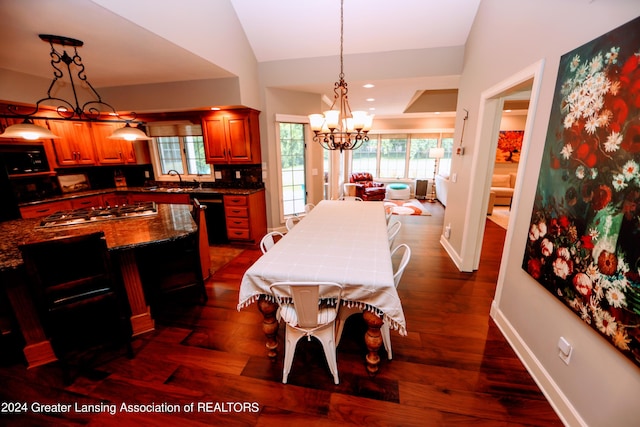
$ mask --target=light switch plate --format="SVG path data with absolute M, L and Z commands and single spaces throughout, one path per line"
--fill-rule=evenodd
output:
M 222 176 L 221 171 L 215 171 L 214 174 L 215 179 L 222 179 Z
M 236 179 L 240 179 L 241 177 L 241 172 L 239 171 L 235 171 L 235 175 Z

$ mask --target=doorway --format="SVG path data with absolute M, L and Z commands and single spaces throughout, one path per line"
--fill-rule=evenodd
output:
M 471 271 L 478 270 L 486 221 L 486 214 L 490 196 L 490 191 L 495 162 L 495 155 L 505 102 L 511 97 L 526 97 L 522 94 L 529 93 L 529 106 L 526 117 L 520 158 L 520 162 L 525 162 L 529 147 L 536 105 L 538 100 L 544 61 L 541 60 L 482 93 L 480 102 L 479 125 L 476 142 L 479 149 L 476 153 L 472 167 L 472 174 L 475 178 L 470 189 L 470 197 L 469 210 L 463 238 L 462 259 L 462 271 Z M 512 218 L 518 214 L 519 184 L 523 174 L 519 173 L 516 177 L 510 212 Z M 507 230 L 507 240 L 512 230 L 510 226 Z

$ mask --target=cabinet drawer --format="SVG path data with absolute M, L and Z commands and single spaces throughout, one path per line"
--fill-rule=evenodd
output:
M 224 202 L 225 206 L 246 206 L 247 204 L 247 197 L 245 196 L 224 196 Z
M 20 210 L 22 218 L 35 218 L 47 216 L 59 211 L 67 210 L 71 210 L 71 204 L 67 201 L 60 201 L 62 202 L 45 203 L 45 204 L 29 206 L 21 207 Z
M 248 218 L 248 208 L 246 207 L 225 207 L 225 213 L 227 217 L 239 217 Z
M 247 218 L 235 217 L 231 217 L 227 219 L 227 227 L 230 228 L 248 229 L 249 227 L 249 219 Z
M 228 238 L 231 240 L 248 240 L 249 238 L 249 229 L 244 229 L 228 228 L 227 231 Z
M 78 209 L 94 207 L 98 207 L 102 206 L 103 200 L 102 202 L 102 197 L 99 195 L 97 196 L 84 197 L 70 200 L 72 209 Z

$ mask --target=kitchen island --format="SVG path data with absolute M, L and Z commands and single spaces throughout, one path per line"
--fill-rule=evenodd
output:
M 19 245 L 24 243 L 89 233 L 97 231 L 104 232 L 107 244 L 112 256 L 114 266 L 120 269 L 124 283 L 131 311 L 131 324 L 134 336 L 153 330 L 155 325 L 146 302 L 136 261 L 134 249 L 150 245 L 157 245 L 186 237 L 198 231 L 188 205 L 160 204 L 155 215 L 117 219 L 66 226 L 42 227 L 40 218 L 12 220 L 0 223 L 0 284 L 5 288 L 26 344 L 23 351 L 29 367 L 41 365 L 57 360 L 41 326 L 27 288 L 26 275 Z

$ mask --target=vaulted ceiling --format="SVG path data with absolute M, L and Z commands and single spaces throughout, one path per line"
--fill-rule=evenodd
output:
M 336 57 L 335 78 L 339 73 L 340 23 L 340 0 L 192 0 L 175 3 L 175 12 L 169 15 L 154 12 L 155 0 L 37 0 L 0 0 L 0 68 L 46 78 L 52 78 L 48 44 L 37 38 L 40 33 L 56 34 L 83 40 L 85 44 L 81 52 L 89 79 L 95 88 L 232 77 L 231 73 L 221 66 L 148 29 L 153 26 L 133 22 L 114 12 L 123 7 L 147 7 L 146 23 L 169 26 L 181 18 L 186 10 L 196 8 L 199 15 L 211 16 L 222 11 L 229 14 L 229 20 L 239 21 L 258 63 L 328 57 Z M 437 48 L 459 49 L 464 46 L 481 0 L 344 0 L 344 55 L 374 55 L 392 52 Z M 370 80 L 376 87 L 376 114 L 400 114 L 408 112 L 454 111 L 458 76 L 454 75 Z M 330 95 L 335 80 L 299 86 L 294 89 Z M 361 88 L 351 85 L 352 97 L 360 96 Z M 188 37 L 202 37 L 197 26 Z M 212 43 L 234 43 L 230 40 L 214 40 Z M 345 76 L 349 82 L 349 70 L 345 69 Z M 438 86 L 430 83 L 439 79 Z

